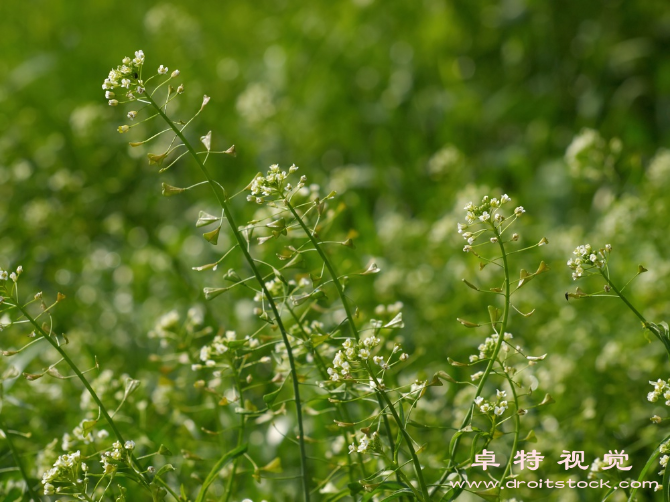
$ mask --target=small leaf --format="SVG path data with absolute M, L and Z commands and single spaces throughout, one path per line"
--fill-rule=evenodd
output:
M 213 245 L 215 245 L 218 243 L 218 239 L 221 227 L 220 226 L 209 232 L 204 233 L 203 236 L 205 239 Z
M 638 265 L 638 274 L 640 274 L 644 273 L 648 271 L 644 266 L 640 265 Z
M 240 276 L 236 273 L 234 269 L 230 268 L 227 273 L 223 276 L 224 280 L 235 283 L 241 282 L 241 280 Z
M 161 154 L 156 154 L 149 153 L 147 156 L 149 161 L 149 165 L 161 165 L 167 156 L 167 153 Z
M 537 270 L 534 275 L 539 275 L 537 274 L 543 273 L 550 270 L 550 269 L 543 260 L 540 264 Z
M 181 193 L 185 191 L 186 189 L 173 186 L 170 185 L 165 183 L 162 183 L 162 195 L 168 197 L 176 195 Z
M 397 329 L 404 328 L 404 323 L 402 317 L 402 312 L 399 312 L 390 322 L 383 326 L 383 328 L 392 329 Z
M 206 135 L 201 137 L 200 140 L 205 147 L 208 152 L 211 150 L 211 137 L 212 133 L 210 130 Z M 205 104 L 207 103 L 203 103 L 203 107 Z
M 465 279 L 461 279 L 462 282 L 472 289 L 476 291 L 479 291 L 479 288 Z
M 545 396 L 542 401 L 538 406 L 541 406 L 551 404 L 555 402 L 555 401 L 550 394 L 545 394 Z
M 207 287 L 203 289 L 203 290 L 205 297 L 206 300 L 210 300 L 216 297 L 230 289 L 229 287 L 227 288 L 211 288 Z
M 33 381 L 43 377 L 45 375 L 43 374 L 32 374 L 25 372 L 24 371 L 23 376 L 29 381 Z
M 286 228 L 286 222 L 284 218 L 282 217 L 267 224 L 266 226 L 273 229 L 278 230 L 282 230 Z
M 428 384 L 427 382 L 426 387 L 435 386 L 443 386 L 443 384 L 440 379 L 440 375 L 439 372 L 434 374 L 432 379 Z
M 158 454 L 164 456 L 171 456 L 173 455 L 171 451 L 163 444 L 161 444 L 158 451 Z
M 176 470 L 174 466 L 171 464 L 166 464 L 160 468 L 156 473 L 156 476 L 159 477 L 163 474 Z
M 274 473 L 279 473 L 283 472 L 281 462 L 281 458 L 277 457 L 264 466 L 259 469 L 263 471 Z
M 201 227 L 206 226 L 212 223 L 220 220 L 220 218 L 216 216 L 207 213 L 200 210 L 198 219 L 196 223 L 196 227 Z
M 273 239 L 276 238 L 276 235 L 269 235 L 271 236 L 259 237 L 258 236 L 257 241 L 258 245 L 261 245 L 268 241 Z
M 459 318 L 457 318 L 457 321 L 464 325 L 466 327 L 471 328 L 480 327 L 480 324 L 478 324 Z
M 537 443 L 537 438 L 534 432 L 535 431 L 531 429 L 528 433 L 525 438 L 520 441 L 523 441 L 533 443 Z
M 469 364 L 461 363 L 452 359 L 449 356 L 448 359 L 448 363 L 452 365 L 452 366 L 461 367 L 465 367 L 469 366 Z
M 379 273 L 381 270 L 373 261 L 368 267 L 365 271 L 360 274 L 361 275 L 367 275 Z
M 496 324 L 500 318 L 501 313 L 500 309 L 497 308 L 489 305 L 488 307 L 488 311 L 490 319 L 492 324 Z
M 287 381 L 285 379 L 280 386 L 275 390 L 263 396 L 263 399 L 266 404 L 266 405 L 269 409 L 274 403 L 279 394 L 282 390 L 285 382 Z

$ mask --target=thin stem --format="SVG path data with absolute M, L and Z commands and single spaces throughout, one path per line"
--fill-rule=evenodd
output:
M 425 502 L 430 501 L 430 496 L 424 479 L 420 462 L 414 448 L 413 442 L 402 423 L 393 404 L 387 394 L 380 389 L 381 384 L 375 376 L 367 360 L 365 364 L 369 373 L 375 384 L 378 394 L 385 402 L 394 419 L 397 424 L 406 443 L 412 459 L 423 498 Z
M 287 198 L 284 203 L 292 213 L 322 259 L 326 267 L 337 290 L 345 311 L 347 319 L 353 335 L 357 341 L 360 339 L 359 333 L 354 321 L 351 309 L 338 275 L 334 267 L 315 237 L 314 233 L 307 226 L 304 221 L 290 203 Z M 420 462 L 414 448 L 412 440 L 406 430 L 402 421 L 398 415 L 393 404 L 386 393 L 382 390 L 379 382 L 374 375 L 368 363 L 366 361 L 366 367 L 375 384 L 377 391 L 378 398 L 383 412 L 382 400 L 386 403 L 407 444 L 414 466 L 423 497 L 426 502 L 430 499 L 427 487 L 424 479 Z M 393 449 L 393 441 L 387 418 L 386 421 L 387 432 L 389 436 L 389 440 Z
M 612 289 L 619 297 L 640 320 L 642 323 L 644 328 L 650 331 L 663 343 L 670 359 L 670 340 L 666 340 L 665 338 L 655 325 L 649 323 L 646 319 L 629 301 L 613 283 L 605 272 L 601 268 L 600 272 Z
M 242 457 L 239 456 L 234 459 L 231 473 L 230 473 L 225 490 L 225 496 L 223 499 L 224 502 L 228 502 L 233 492 L 232 490 L 235 477 L 239 462 Z M 241 403 L 242 403 L 242 391 L 239 379 L 239 373 L 235 365 L 234 359 L 231 363 L 231 368 L 233 371 L 234 384 Z M 239 414 L 240 421 L 237 440 L 237 449 L 243 444 L 244 436 L 244 431 L 246 422 L 244 414 Z
M 474 400 L 481 395 L 484 386 L 494 366 L 504 340 L 504 334 L 506 330 L 508 321 L 510 306 L 510 281 L 507 254 L 498 229 L 492 224 L 493 230 L 496 235 L 500 250 L 503 263 L 504 281 L 504 306 L 503 315 L 496 345 L 485 370 L 483 375 L 480 380 L 471 406 L 462 423 L 459 430 L 463 429 L 471 422 L 474 412 L 475 405 Z M 450 453 L 450 457 L 448 466 L 438 482 L 433 488 L 430 495 L 434 495 L 447 478 L 449 474 L 453 471 L 456 451 L 459 445 L 461 436 L 459 435 L 454 441 Z
M 301 475 L 304 501 L 309 502 L 310 496 L 307 468 L 307 459 L 301 402 L 300 397 L 298 376 L 292 349 L 278 309 L 271 294 L 268 290 L 255 262 L 250 253 L 246 242 L 237 225 L 227 203 L 225 195 L 219 184 L 214 181 L 193 147 L 173 121 L 169 118 L 163 110 L 148 94 L 146 98 L 180 139 L 198 165 L 210 186 L 225 215 L 232 232 L 247 262 L 258 282 L 272 310 L 286 348 L 291 372 L 299 433 L 299 442 L 301 461 Z
M 10 432 L 7 428 L 5 423 L 0 414 L 0 427 L 4 431 L 4 435 L 10 449 L 17 465 L 25 482 L 27 491 L 30 496 L 34 501 L 39 502 L 40 498 L 36 495 L 33 489 L 27 472 L 21 461 L 18 450 L 16 448 L 10 436 L 11 436 Z
M 316 239 L 313 232 L 309 229 L 290 202 L 286 198 L 285 203 L 298 222 L 301 227 L 312 243 L 325 265 L 337 290 L 342 302 L 351 331 L 357 342 L 359 339 L 359 334 L 352 315 L 351 309 L 344 293 L 344 289 L 339 279 L 339 277 L 332 264 L 323 250 L 320 244 Z
M 98 406 L 101 413 L 113 431 L 117 439 L 122 444 L 126 444 L 123 436 L 104 405 L 101 400 L 84 375 L 52 336 L 46 333 L 33 317 L 17 302 L 17 307 L 22 314 L 32 325 L 53 347 L 61 356 L 74 372 L 82 383 Z M 131 459 L 133 463 L 133 467 L 146 488 L 150 485 L 141 470 L 137 466 L 139 465 L 133 453 L 131 451 Z

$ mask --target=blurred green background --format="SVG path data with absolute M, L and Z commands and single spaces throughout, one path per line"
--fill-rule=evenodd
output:
M 499 280 L 462 251 L 463 241 L 455 232 L 467 201 L 507 193 L 528 211 L 517 230 L 526 246 L 546 235 L 551 245 L 513 259 L 513 267 L 533 269 L 544 259 L 552 270 L 532 283 L 517 300 L 520 311 L 536 310 L 532 317 L 513 316 L 510 330 L 531 355 L 550 354 L 528 379 L 538 393 L 549 392 L 557 403 L 527 416 L 523 427 L 536 429 L 539 449 L 555 464 L 563 449 L 585 450 L 588 462 L 612 449 L 627 449 L 636 476 L 666 428 L 650 424 L 649 416 L 667 413 L 662 403 L 647 403 L 648 381 L 668 376 L 661 344 L 647 342 L 636 319 L 612 299 L 565 302 L 564 292 L 574 288 L 565 262 L 577 244 L 612 245 L 614 277 L 626 281 L 642 262 L 650 271 L 631 285 L 632 299 L 649 318 L 660 322 L 668 314 L 670 153 L 664 150 L 670 139 L 670 12 L 667 2 L 505 0 L 501 2 L 348 0 L 344 1 L 86 2 L 11 0 L 0 3 L 0 269 L 24 265 L 25 295 L 41 289 L 52 299 L 59 290 L 69 297 L 54 314 L 82 367 L 91 367 L 96 354 L 103 368 L 144 380 L 136 401 L 152 402 L 146 412 L 128 412 L 126 427 L 138 427 L 139 419 L 162 424 L 150 441 L 168 442 L 171 434 L 198 436 L 183 423 L 193 418 L 196 394 L 170 392 L 194 378 L 153 357 L 157 343 L 147 338 L 158 317 L 176 308 L 182 317 L 192 305 L 202 305 L 201 287 L 217 279 L 190 271 L 218 256 L 192 227 L 200 209 L 215 211 L 209 192 L 192 191 L 169 201 L 160 196 L 161 181 L 180 186 L 199 181 L 193 165 L 185 159 L 162 176 L 145 161 L 149 149 L 127 147 L 130 136 L 116 133 L 126 113 L 107 106 L 100 86 L 110 68 L 138 49 L 144 49 L 148 66 L 178 68 L 187 91 L 176 114 L 188 118 L 206 92 L 213 99 L 190 133 L 196 138 L 212 129 L 215 149 L 236 145 L 238 158 L 214 158 L 209 169 L 233 193 L 270 164 L 296 165 L 325 192 L 336 189 L 347 206 L 332 233 L 338 238 L 355 229 L 357 250 L 338 259 L 341 270 L 357 270 L 374 258 L 383 273 L 353 285 L 352 295 L 364 312 L 400 300 L 405 304 L 405 344 L 416 357 L 407 374 L 423 378 L 442 368 L 467 379 L 467 373 L 448 366 L 447 357 L 464 361 L 489 332 L 463 328 L 454 318 L 486 319 L 486 300 L 461 284 L 462 278 L 484 285 Z M 79 423 L 83 416 L 70 397 L 82 391 L 76 381 L 5 381 L 5 393 L 14 397 L 1 411 L 13 427 L 34 435 L 19 444 L 32 454 Z M 221 325 L 243 326 L 249 305 L 232 297 L 206 306 L 208 318 Z M 449 385 L 431 406 L 435 422 L 459 422 L 460 387 Z M 39 371 L 38 359 L 53 361 L 45 348 L 0 363 Z M 542 493 L 550 500 L 596 500 L 591 492 Z M 21 346 L 20 336 L 2 333 L 2 348 Z M 295 467 L 291 445 L 279 445 L 286 466 Z M 240 200 L 234 205 L 245 220 L 256 210 Z M 603 287 L 597 280 L 580 285 L 589 292 Z M 13 465 L 3 442 L 1 464 Z

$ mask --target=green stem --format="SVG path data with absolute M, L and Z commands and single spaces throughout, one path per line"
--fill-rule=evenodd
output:
M 224 502 L 228 502 L 232 494 L 232 490 L 235 477 L 239 462 L 242 457 L 239 456 L 234 459 L 231 473 L 230 474 L 226 485 Z M 231 368 L 233 371 L 233 375 L 235 383 L 235 387 L 239 397 L 241 405 L 243 404 L 242 391 L 239 379 L 239 373 L 233 360 L 231 363 Z M 245 419 L 244 414 L 239 414 L 240 422 L 237 440 L 237 448 L 241 447 L 244 439 Z
M 286 198 L 285 203 L 298 222 L 299 224 L 314 246 L 328 270 L 332 280 L 338 292 L 338 294 L 341 299 L 351 331 L 356 340 L 359 341 L 359 334 L 352 315 L 351 309 L 344 293 L 344 289 L 332 264 L 315 237 L 313 232 L 309 229 L 290 202 Z
M 27 472 L 21 461 L 18 450 L 16 448 L 10 436 L 11 436 L 10 432 L 7 428 L 5 423 L 0 414 L 0 427 L 4 432 L 5 438 L 11 451 L 17 465 L 25 482 L 27 491 L 30 496 L 34 501 L 39 502 L 40 498 L 36 495 L 33 489 Z
M 660 337 L 660 333 L 657 332 L 648 322 L 645 318 L 629 301 L 622 293 L 613 283 L 604 271 L 600 270 L 601 275 L 603 276 L 609 285 L 612 289 L 619 297 L 629 308 L 640 320 L 645 328 L 653 332 L 655 335 Z
M 494 351 L 480 380 L 474 397 L 473 402 L 460 427 L 461 430 L 471 422 L 474 412 L 475 405 L 474 400 L 481 395 L 485 384 L 494 366 L 504 340 L 504 336 L 507 326 L 510 307 L 510 285 L 509 270 L 506 251 L 500 234 L 497 228 L 492 223 L 493 232 L 495 233 L 500 250 L 503 263 L 504 281 L 505 288 L 504 293 L 504 305 L 503 316 L 500 329 L 498 333 L 498 339 Z M 455 457 L 456 451 L 459 445 L 461 436 L 459 435 L 454 441 L 450 453 L 449 465 L 431 492 L 432 496 L 440 488 L 454 468 Z
M 353 335 L 358 342 L 360 338 L 359 333 L 353 318 L 352 311 L 337 273 L 334 267 L 315 237 L 314 233 L 307 226 L 296 210 L 290 203 L 286 198 L 285 203 L 317 251 L 328 270 L 343 305 L 349 325 Z M 429 496 L 423 475 L 421 465 L 414 449 L 412 441 L 394 407 L 388 396 L 381 388 L 368 363 L 366 363 L 367 370 L 375 383 L 380 404 L 383 414 L 383 407 L 381 401 L 382 398 L 388 407 L 408 446 L 420 486 L 425 500 L 429 501 Z M 385 417 L 388 436 L 393 450 L 393 440 L 387 418 Z
M 101 413 L 113 431 L 117 439 L 121 444 L 125 444 L 125 439 L 108 412 L 101 400 L 84 375 L 77 366 L 52 336 L 46 333 L 36 321 L 17 301 L 17 307 L 22 314 L 30 323 L 34 327 L 36 331 L 44 337 L 61 356 L 74 372 L 82 383 L 98 406 Z M 142 472 L 136 459 L 131 451 L 131 459 L 133 463 L 133 468 L 139 476 L 143 484 L 148 487 L 149 483 Z
M 375 387 L 379 396 L 383 399 L 386 404 L 400 430 L 403 437 L 406 443 L 412 459 L 423 498 L 425 502 L 429 502 L 430 496 L 423 475 L 421 465 L 415 450 L 412 439 L 407 432 L 390 399 L 386 393 L 381 390 L 381 385 L 375 376 L 368 362 L 366 362 L 365 365 L 369 373 L 375 384 Z
M 198 165 L 211 188 L 225 216 L 237 242 L 272 310 L 286 348 L 291 372 L 299 433 L 299 442 L 301 461 L 301 476 L 304 501 L 309 502 L 310 496 L 307 467 L 307 459 L 303 421 L 298 377 L 292 349 L 278 309 L 271 294 L 268 290 L 257 266 L 247 247 L 247 243 L 238 228 L 229 207 L 222 189 L 214 181 L 193 147 L 173 121 L 169 118 L 163 109 L 147 94 L 144 98 L 153 106 L 182 142 Z

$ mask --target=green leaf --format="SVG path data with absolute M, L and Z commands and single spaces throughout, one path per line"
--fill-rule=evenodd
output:
M 158 451 L 158 454 L 164 456 L 171 456 L 173 455 L 171 451 L 163 444 L 161 444 Z
M 478 327 L 481 325 L 459 318 L 457 318 L 457 321 L 464 325 L 465 327 L 472 328 Z
M 218 239 L 221 227 L 220 226 L 215 229 L 209 232 L 204 233 L 203 236 L 207 241 L 214 245 L 218 244 Z
M 218 474 L 225 465 L 237 457 L 243 454 L 247 451 L 247 445 L 243 444 L 227 453 L 220 458 L 212 468 L 204 481 L 196 498 L 196 502 L 204 502 L 207 491 L 210 486 L 218 476 Z
M 175 471 L 177 469 L 171 464 L 165 464 L 156 472 L 155 477 L 159 477 L 169 472 Z
M 176 195 L 181 193 L 185 191 L 186 189 L 173 186 L 169 185 L 165 183 L 162 183 L 162 195 L 168 197 Z
M 491 322 L 494 326 L 497 323 L 500 318 L 501 312 L 501 310 L 493 306 L 488 305 L 488 311 Z
M 263 396 L 263 399 L 269 409 L 271 407 L 281 391 L 282 391 L 284 385 L 287 380 L 285 379 L 282 383 L 282 385 L 280 386 L 275 390 Z
M 207 213 L 200 210 L 198 219 L 196 223 L 196 227 L 203 227 L 220 220 L 220 218 L 216 216 Z

